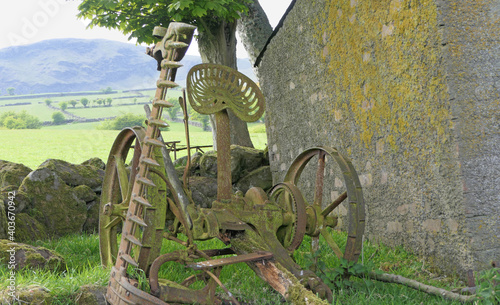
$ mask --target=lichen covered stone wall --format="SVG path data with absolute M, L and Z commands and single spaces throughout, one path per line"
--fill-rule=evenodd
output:
M 260 65 L 261 85 L 267 100 L 266 115 L 271 166 L 275 182 L 281 181 L 294 157 L 306 148 L 319 145 L 336 147 L 353 161 L 364 189 L 367 216 L 366 235 L 371 241 L 380 241 L 390 245 L 402 244 L 425 257 L 438 268 L 446 272 L 464 274 L 468 268 L 483 268 L 493 260 L 500 260 L 500 172 L 499 93 L 498 84 L 500 68 L 499 23 L 500 6 L 492 0 L 467 1 L 409 0 L 298 0 L 280 30 L 270 43 Z M 312 188 L 311 178 L 303 186 Z

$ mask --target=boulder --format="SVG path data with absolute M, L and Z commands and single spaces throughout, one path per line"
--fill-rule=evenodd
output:
M 207 151 L 200 159 L 199 165 L 200 167 L 200 175 L 202 176 L 216 178 L 217 176 L 217 152 L 213 151 Z
M 78 199 L 85 201 L 87 203 L 89 203 L 96 200 L 98 197 L 96 194 L 89 186 L 85 185 L 80 185 L 78 186 L 73 188 L 73 191 Z
M 256 169 L 245 176 L 238 181 L 235 185 L 236 189 L 245 193 L 252 187 L 259 187 L 266 191 L 270 189 L 273 185 L 272 176 L 270 166 L 264 166 Z
M 198 168 L 199 170 L 200 161 L 203 154 L 199 152 L 195 152 L 191 157 L 191 167 L 195 168 L 194 169 Z
M 230 165 L 232 182 L 237 182 L 240 178 L 245 176 L 252 171 L 264 165 L 266 161 L 262 150 L 235 145 L 231 145 Z M 212 177 L 217 178 L 217 152 L 214 151 L 210 151 L 202 155 L 199 163 L 201 176 Z
M 40 165 L 37 170 L 48 169 L 52 172 L 56 173 L 68 186 L 88 185 L 94 192 L 100 192 L 101 190 L 104 174 L 104 170 L 98 168 L 92 165 L 86 164 L 72 164 L 62 160 L 48 159 Z
M 52 304 L 52 297 L 48 289 L 44 287 L 36 285 L 30 285 L 19 290 L 18 298 L 21 304 L 28 304 L 47 305 Z
M 105 170 L 105 166 L 106 164 L 99 158 L 95 157 L 81 163 L 81 165 L 88 166 L 92 166 L 96 168 L 101 170 Z
M 191 193 L 192 198 L 196 205 L 203 208 L 209 208 L 212 206 L 212 202 L 217 199 L 217 178 L 198 176 L 189 177 L 189 189 Z
M 7 221 L 8 223 L 7 219 L 5 207 L 4 202 L 3 200 L 0 200 L 0 239 L 7 239 L 7 228 L 8 230 Z
M 51 271 L 62 271 L 66 269 L 65 262 L 62 256 L 56 253 L 55 251 L 47 249 L 43 247 L 37 247 L 25 244 L 19 243 L 12 244 L 9 240 L 0 240 L 0 261 L 6 262 L 10 260 L 11 252 L 8 250 L 15 249 L 15 259 L 16 265 L 14 270 L 19 270 L 24 268 L 37 269 L 47 269 Z
M 199 176 L 200 174 L 200 161 L 203 155 L 199 152 L 197 152 L 191 156 L 191 162 L 189 171 L 188 175 L 191 176 Z M 174 165 L 178 173 L 179 177 L 182 177 L 185 167 L 187 164 L 187 156 L 184 156 L 174 161 Z M 216 167 L 215 170 L 208 174 L 212 176 L 216 174 Z M 215 158 L 216 160 L 216 156 L 215 154 Z
M 187 162 L 187 156 L 186 156 L 179 158 L 173 161 L 173 164 L 176 169 L 178 167 L 182 167 L 186 166 Z
M 16 220 L 15 237 L 16 241 L 29 241 L 46 239 L 48 236 L 46 227 L 37 220 L 29 215 L 25 213 L 16 214 Z
M 8 202 L 12 200 L 14 203 L 15 208 L 14 213 L 20 213 L 31 207 L 31 201 L 30 199 L 25 192 L 17 190 L 17 186 L 15 190 L 7 190 L 0 192 L 0 201 L 2 201 L 6 207 L 8 206 Z M 11 192 L 15 192 L 14 196 L 12 196 Z
M 0 190 L 8 186 L 14 186 L 14 189 L 17 189 L 21 184 L 23 180 L 32 170 L 22 164 L 1 160 L 0 161 Z
M 87 203 L 87 216 L 84 224 L 83 225 L 83 231 L 87 233 L 93 234 L 98 232 L 99 218 L 100 198 L 95 200 Z
M 231 163 L 232 179 L 233 183 L 239 180 L 240 178 L 245 176 L 252 171 L 264 165 L 264 151 L 252 148 L 235 145 L 231 145 Z
M 64 174 L 60 170 L 54 171 L 51 167 L 54 163 L 50 163 L 49 160 L 43 163 L 47 166 L 41 166 L 26 177 L 20 187 L 20 191 L 24 191 L 30 198 L 34 212 L 32 213 L 33 217 L 45 226 L 52 235 L 59 236 L 75 232 L 81 232 L 87 215 L 87 206 L 85 201 L 78 197 L 83 196 L 84 190 L 72 188 L 65 183 L 65 180 L 59 177 L 59 173 L 63 174 L 67 180 L 73 183 L 82 182 L 92 182 L 96 177 L 89 178 L 85 181 L 86 178 L 79 179 L 75 173 Z M 65 165 L 68 170 L 72 167 Z
M 105 305 L 107 304 L 105 296 L 107 290 L 106 286 L 89 285 L 85 285 L 80 288 L 76 294 L 75 301 L 76 305 Z

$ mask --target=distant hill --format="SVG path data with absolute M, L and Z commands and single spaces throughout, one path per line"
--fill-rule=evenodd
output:
M 0 95 L 6 95 L 8 87 L 13 87 L 16 94 L 26 94 L 56 92 L 70 92 L 99 90 L 109 87 L 115 90 L 153 88 L 160 73 L 156 70 L 156 61 L 145 53 L 145 47 L 131 44 L 99 39 L 94 40 L 78 39 L 54 39 L 23 46 L 8 47 L 0 50 Z M 182 61 L 185 67 L 178 69 L 177 80 L 181 85 L 190 67 L 201 62 L 200 56 L 186 56 Z M 238 66 L 240 71 L 255 80 L 250 62 L 246 59 L 239 59 Z

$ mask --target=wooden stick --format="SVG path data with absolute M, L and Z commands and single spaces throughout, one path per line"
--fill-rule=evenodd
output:
M 374 272 L 369 272 L 367 275 L 368 277 L 379 281 L 391 283 L 396 283 L 404 285 L 426 293 L 444 297 L 451 300 L 459 301 L 465 303 L 472 302 L 477 298 L 474 296 L 468 296 L 462 295 L 448 291 L 444 289 L 439 288 L 421 283 L 415 280 L 409 279 L 399 275 L 390 274 L 386 273 L 378 274 Z

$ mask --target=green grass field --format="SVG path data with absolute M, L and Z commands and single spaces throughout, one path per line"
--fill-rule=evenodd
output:
M 106 162 L 111 146 L 119 131 L 113 130 L 96 130 L 100 122 L 92 122 L 90 123 L 74 123 L 59 125 L 45 126 L 37 130 L 16 130 L 0 129 L 0 135 L 2 142 L 0 149 L 0 159 L 22 163 L 33 169 L 37 167 L 47 159 L 61 159 L 73 163 L 80 163 L 96 156 Z M 111 107 L 99 107 L 94 104 L 86 108 L 78 103 L 74 109 L 70 104 L 66 111 L 84 118 L 99 118 L 117 116 L 127 113 L 144 114 L 144 104 L 121 105 L 125 103 L 133 103 L 135 98 L 138 103 L 147 102 L 154 94 L 155 90 L 144 90 L 137 92 L 121 92 L 110 94 L 101 93 L 87 96 L 77 95 L 68 95 L 48 98 L 52 101 L 52 106 L 58 107 L 58 102 L 74 100 L 79 100 L 86 96 L 91 102 L 98 98 L 114 98 Z M 0 115 L 4 112 L 25 110 L 30 114 L 36 116 L 41 121 L 51 121 L 52 112 L 56 111 L 46 106 L 44 98 L 32 98 L 28 95 L 20 99 L 12 100 L 0 100 L 0 105 L 12 103 L 30 102 L 30 105 L 0 107 Z M 170 123 L 170 131 L 163 132 L 164 141 L 181 141 L 181 145 L 185 144 L 184 124 L 180 123 Z M 201 128 L 190 126 L 191 145 L 212 145 L 212 136 L 210 132 L 203 132 Z M 263 149 L 267 143 L 266 136 L 259 127 L 259 131 L 251 135 L 255 147 Z M 172 90 L 167 93 L 169 98 L 176 98 L 181 95 L 181 90 Z M 186 154 L 186 151 L 178 153 L 178 157 Z
M 48 159 L 61 159 L 73 163 L 80 163 L 96 156 L 106 162 L 110 150 L 115 139 L 120 131 L 114 130 L 74 129 L 54 129 L 44 128 L 35 130 L 8 130 L 4 129 L 0 130 L 0 137 L 2 141 L 0 148 L 0 159 L 23 164 L 33 169 L 37 168 L 41 163 Z M 171 130 L 162 133 L 164 141 L 181 141 L 180 145 L 185 145 L 184 125 L 180 123 L 171 123 Z M 211 132 L 203 132 L 200 128 L 190 127 L 190 137 L 192 146 L 199 145 L 212 145 L 212 136 Z M 265 148 L 267 142 L 266 133 L 256 133 L 251 135 L 255 147 L 261 149 Z M 69 127 L 78 127 L 84 124 L 70 124 Z M 179 153 L 177 157 L 185 155 L 185 151 Z
M 70 107 L 66 111 L 77 116 L 88 118 L 100 118 L 117 116 L 128 113 L 140 114 L 144 114 L 144 104 L 137 104 L 135 105 L 114 105 L 111 107 L 100 107 L 78 108 L 74 109 Z
M 62 238 L 43 241 L 36 241 L 29 243 L 38 246 L 42 246 L 54 250 L 63 256 L 66 261 L 66 268 L 64 272 L 54 272 L 42 270 L 34 271 L 27 269 L 17 271 L 16 276 L 17 289 L 31 285 L 38 285 L 46 288 L 53 297 L 52 304 L 75 304 L 78 288 L 84 285 L 93 285 L 104 286 L 108 283 L 110 269 L 103 269 L 100 265 L 98 235 L 71 235 Z M 408 304 L 412 305 L 429 304 L 461 304 L 437 296 L 433 296 L 401 285 L 372 281 L 351 277 L 352 287 L 342 287 L 333 288 L 334 300 L 331 304 Z M 453 278 L 437 277 L 422 260 L 400 247 L 394 249 L 380 245 L 367 242 L 364 245 L 364 259 L 371 258 L 370 264 L 376 269 L 382 269 L 387 272 L 404 276 L 431 285 L 449 290 L 465 285 Z M 233 295 L 246 304 L 260 305 L 265 304 L 292 304 L 286 301 L 265 282 L 261 279 L 244 263 L 225 266 L 222 270 L 220 279 Z M 160 271 L 160 278 L 166 278 L 172 280 L 181 280 L 193 273 L 180 264 L 174 262 L 163 265 Z M 307 236 L 302 245 L 294 254 L 296 261 L 300 264 L 307 263 L 306 255 L 310 253 Z M 9 284 L 8 277 L 9 269 L 3 263 L 0 267 L 0 291 L 5 290 Z M 225 247 L 219 240 L 210 240 L 198 243 L 199 249 L 211 249 Z M 180 248 L 178 244 L 164 240 L 161 253 L 168 253 Z M 323 262 L 327 260 L 334 266 L 338 266 L 338 259 L 330 252 L 324 252 L 320 258 Z M 333 231 L 332 236 L 339 245 L 345 244 L 346 234 Z M 219 287 L 216 293 L 223 298 L 228 297 Z
M 26 110 L 28 114 L 38 117 L 40 121 L 51 121 L 52 119 L 52 113 L 57 110 L 54 110 L 50 108 L 49 108 L 44 104 L 30 104 L 32 105 L 11 106 L 5 107 L 1 107 L 0 110 L 0 116 L 3 112 L 12 111 L 19 112 L 23 110 Z

